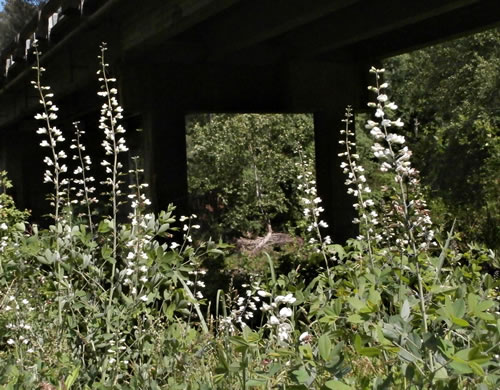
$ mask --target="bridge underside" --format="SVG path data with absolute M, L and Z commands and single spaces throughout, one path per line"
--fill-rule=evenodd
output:
M 155 206 L 159 210 L 172 201 L 183 209 L 187 208 L 187 183 L 185 115 L 194 112 L 310 112 L 314 114 L 318 190 L 324 202 L 333 236 L 341 242 L 354 234 L 352 201 L 345 193 L 337 155 L 339 130 L 346 105 L 362 108 L 366 105 L 367 69 L 381 58 L 497 24 L 500 19 L 499 1 L 455 0 L 402 2 L 359 0 L 316 0 L 310 3 L 299 0 L 223 0 L 187 1 L 143 0 L 138 8 L 136 0 L 77 1 L 49 1 L 41 13 L 2 55 L 2 66 L 9 64 L 0 93 L 0 166 L 8 170 L 17 187 L 16 196 L 19 206 L 32 209 L 35 219 L 47 211 L 44 194 L 48 189 L 40 186 L 43 168 L 35 121 L 31 119 L 38 108 L 36 92 L 28 82 L 34 77 L 28 60 L 21 49 L 34 33 L 44 49 L 43 66 L 47 68 L 46 81 L 55 92 L 61 115 L 60 127 L 69 131 L 71 121 L 80 120 L 86 128 L 92 147 L 98 150 L 102 137 L 96 126 L 99 104 L 96 78 L 98 46 L 103 41 L 108 42 L 111 70 L 119 81 L 120 98 L 127 114 L 129 131 L 136 127 L 144 130 L 136 141 L 145 151 L 146 174 Z M 57 22 L 49 32 L 46 20 L 55 13 L 59 15 Z

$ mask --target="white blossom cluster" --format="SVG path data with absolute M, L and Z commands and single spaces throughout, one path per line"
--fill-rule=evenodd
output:
M 233 298 L 234 306 L 227 317 L 221 317 L 219 321 L 219 328 L 223 331 L 227 331 L 231 334 L 236 333 L 236 326 L 243 328 L 247 325 L 246 321 L 250 321 L 254 317 L 254 313 L 258 310 L 257 306 L 261 301 L 263 297 L 271 296 L 272 295 L 260 289 L 259 283 L 252 283 L 250 284 L 243 284 L 242 287 L 245 288 L 245 292 L 244 296 L 237 295 Z
M 188 274 L 195 278 L 193 279 L 195 280 L 187 280 L 186 283 L 187 285 L 192 287 L 193 293 L 194 296 L 198 299 L 202 299 L 204 298 L 203 293 L 199 290 L 205 288 L 206 286 L 204 281 L 200 280 L 200 278 L 203 278 L 206 274 L 206 270 L 202 269 L 199 270 L 193 270 L 188 272 Z
M 183 223 L 183 229 L 182 227 L 184 244 L 181 247 L 181 251 L 187 243 L 187 246 L 193 242 L 192 235 L 192 230 L 196 230 L 200 229 L 200 225 L 191 223 L 198 217 L 195 213 L 190 216 L 180 216 L 179 221 Z M 180 245 L 173 241 L 170 246 L 173 250 Z
M 313 340 L 313 336 L 308 332 L 306 331 L 302 333 L 301 334 L 299 337 L 299 341 L 301 345 L 310 344 Z
M 2 312 L 8 315 L 12 312 L 14 314 L 12 319 L 4 325 L 8 331 L 7 340 L 7 344 L 13 347 L 18 347 L 23 346 L 28 354 L 35 353 L 35 347 L 33 341 L 33 336 L 34 336 L 32 327 L 24 318 L 25 314 L 34 310 L 27 298 L 17 299 L 14 295 L 4 296 L 2 300 Z
M 232 318 L 234 318 L 239 325 L 245 326 L 245 320 L 251 320 L 254 316 L 254 312 L 257 311 L 257 303 L 261 301 L 260 295 L 256 292 L 259 291 L 257 286 L 250 286 L 246 284 L 241 286 L 248 289 L 245 290 L 245 296 L 239 296 L 236 302 L 237 308 L 232 311 Z
M 75 168 L 73 172 L 74 176 L 71 180 L 74 185 L 71 190 L 75 191 L 76 199 L 72 200 L 72 203 L 81 205 L 87 207 L 87 212 L 90 224 L 92 229 L 92 222 L 90 206 L 94 203 L 98 203 L 98 199 L 93 195 L 97 189 L 93 185 L 95 178 L 88 174 L 91 169 L 92 162 L 90 156 L 83 153 L 87 150 L 85 146 L 81 141 L 81 137 L 86 133 L 79 128 L 79 122 L 74 122 L 75 136 L 71 141 L 70 149 L 74 151 L 73 157 L 71 158 L 77 162 L 77 168 Z
M 7 231 L 9 227 L 4 221 L 0 225 L 1 238 L 0 239 L 0 253 L 2 253 L 9 244 L 9 235 L 8 237 Z M 0 199 L 0 209 L 4 208 Z
M 101 68 L 96 72 L 99 76 L 98 81 L 102 83 L 99 91 L 97 94 L 105 99 L 101 109 L 101 115 L 99 121 L 99 128 L 104 131 L 105 137 L 102 143 L 106 155 L 110 156 L 109 161 L 105 159 L 100 164 L 105 167 L 105 171 L 109 175 L 103 183 L 111 187 L 111 195 L 114 199 L 121 194 L 120 186 L 121 182 L 118 178 L 121 174 L 122 164 L 118 159 L 119 153 L 127 152 L 128 148 L 123 134 L 126 132 L 124 128 L 119 122 L 123 117 L 122 113 L 123 109 L 119 104 L 117 98 L 118 90 L 111 86 L 117 82 L 115 78 L 108 77 L 107 72 L 109 65 L 105 61 L 106 43 L 101 44 L 101 55 L 97 57 L 101 60 Z
M 143 192 L 148 186 L 146 183 L 140 183 L 139 177 L 143 170 L 137 167 L 137 157 L 133 157 L 137 168 L 129 172 L 135 176 L 135 183 L 128 186 L 133 192 L 127 196 L 131 199 L 131 204 L 132 212 L 128 215 L 131 221 L 132 233 L 125 245 L 128 251 L 125 259 L 126 267 L 119 272 L 124 284 L 129 286 L 132 296 L 137 297 L 144 302 L 148 301 L 147 295 L 143 293 L 147 290 L 145 285 L 148 281 L 149 268 L 148 261 L 149 258 L 146 251 L 154 235 L 151 224 L 154 220 L 154 214 L 144 212 L 151 203 Z
M 237 330 L 234 324 L 233 317 L 229 316 L 225 317 L 220 316 L 219 319 L 219 330 L 222 331 L 228 332 L 229 334 L 233 335 L 235 334 Z
M 375 74 L 376 80 L 376 86 L 370 86 L 369 90 L 376 94 L 376 102 L 369 102 L 368 106 L 375 109 L 375 120 L 368 120 L 366 126 L 375 141 L 372 147 L 373 154 L 380 162 L 380 170 L 384 172 L 392 172 L 398 189 L 398 199 L 394 200 L 385 216 L 384 225 L 392 227 L 385 231 L 387 238 L 394 241 L 400 248 L 408 245 L 412 239 L 419 239 L 421 249 L 427 248 L 433 239 L 435 232 L 431 229 L 432 223 L 425 201 L 421 197 L 419 182 L 419 172 L 410 164 L 411 152 L 405 144 L 405 137 L 393 131 L 400 129 L 405 125 L 400 118 L 390 119 L 397 107 L 395 103 L 390 101 L 385 91 L 388 87 L 388 83 L 379 84 L 380 79 L 385 70 L 372 67 L 370 72 Z
M 1 237 L 0 242 L 0 253 L 4 252 L 5 248 L 9 245 L 9 237 L 5 235 Z M 5 224 L 1 224 L 6 226 Z
M 39 145 L 43 148 L 49 148 L 49 155 L 45 157 L 43 162 L 48 166 L 44 173 L 44 183 L 53 183 L 55 192 L 54 197 L 51 203 L 55 208 L 56 212 L 54 216 L 58 219 L 59 208 L 66 193 L 64 187 L 69 183 L 67 179 L 61 178 L 68 170 L 67 166 L 64 162 L 67 156 L 64 150 L 58 148 L 58 144 L 66 141 L 61 130 L 51 123 L 58 118 L 58 108 L 52 101 L 54 94 L 50 91 L 50 87 L 42 85 L 41 80 L 43 74 L 46 70 L 40 64 L 40 53 L 37 48 L 37 43 L 34 42 L 33 47 L 35 48 L 36 64 L 33 68 L 36 72 L 36 80 L 30 82 L 39 94 L 39 101 L 42 106 L 43 111 L 36 114 L 34 118 L 42 122 L 42 125 L 38 128 L 37 133 L 44 136 L 44 138 Z
M 126 242 L 127 254 L 124 260 L 125 264 L 124 268 L 120 271 L 120 278 L 123 284 L 129 286 L 130 294 L 135 298 L 139 296 L 142 301 L 147 302 L 147 295 L 142 294 L 147 290 L 145 285 L 148 281 L 149 268 L 148 263 L 148 257 L 146 250 L 148 244 L 152 240 L 153 236 L 146 233 L 141 234 L 135 234 Z
M 126 339 L 122 337 L 116 340 L 116 341 L 112 339 L 108 341 L 108 347 L 107 351 L 108 357 L 108 364 L 114 365 L 118 363 L 122 363 L 126 365 L 129 363 L 128 360 L 119 361 L 120 356 L 126 349 L 127 351 Z M 113 367 L 115 366 L 110 366 Z
M 317 252 L 320 252 L 327 245 L 331 244 L 331 240 L 330 236 L 323 237 L 320 231 L 320 228 L 328 228 L 328 224 L 323 220 L 320 217 L 324 209 L 321 205 L 322 201 L 317 193 L 316 182 L 311 166 L 311 162 L 304 160 L 301 155 L 301 162 L 295 164 L 300 171 L 300 173 L 297 177 L 300 183 L 297 188 L 302 194 L 300 200 L 302 204 L 304 218 L 307 222 L 307 232 L 312 233 L 313 237 L 309 238 L 308 244 L 317 245 Z
M 275 328 L 277 337 L 280 343 L 287 343 L 290 339 L 293 328 L 290 322 L 290 319 L 293 315 L 293 309 L 290 307 L 296 302 L 296 298 L 290 293 L 286 295 L 279 295 L 274 298 L 274 301 L 269 304 L 264 302 L 262 305 L 261 310 L 270 314 L 268 321 L 268 326 Z M 262 296 L 270 296 L 271 294 L 262 291 Z
M 246 288 L 244 296 L 237 297 L 236 302 L 236 306 L 227 317 L 222 317 L 219 321 L 219 326 L 221 330 L 225 330 L 232 334 L 236 331 L 236 325 L 243 327 L 247 326 L 246 322 L 254 318 L 255 312 L 259 309 L 265 313 L 269 314 L 267 326 L 275 329 L 278 340 L 283 343 L 289 341 L 293 329 L 290 320 L 293 314 L 291 306 L 297 299 L 291 294 L 277 296 L 269 304 L 264 301 L 267 299 L 272 299 L 272 294 L 264 290 L 256 283 L 250 285 L 245 284 L 241 286 Z M 257 305 L 262 302 L 260 309 Z
M 339 132 L 345 137 L 338 142 L 345 147 L 345 151 L 338 154 L 340 157 L 344 157 L 345 159 L 340 166 L 343 171 L 347 176 L 345 183 L 347 187 L 347 193 L 353 195 L 356 199 L 352 206 L 358 211 L 358 216 L 351 222 L 361 225 L 360 234 L 357 238 L 360 240 L 369 240 L 374 239 L 379 242 L 383 237 L 377 233 L 375 228 L 379 223 L 379 216 L 375 208 L 375 203 L 370 197 L 371 189 L 367 183 L 367 180 L 364 174 L 365 170 L 359 163 L 360 156 L 354 151 L 356 146 L 354 133 L 350 128 L 350 124 L 353 123 L 352 107 L 347 107 L 344 120 L 345 128 Z

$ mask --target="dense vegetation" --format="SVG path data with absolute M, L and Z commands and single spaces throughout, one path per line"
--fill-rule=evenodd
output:
M 406 132 L 415 152 L 415 164 L 422 173 L 422 180 L 427 189 L 435 213 L 449 228 L 456 217 L 458 230 L 462 232 L 464 241 L 480 241 L 498 250 L 500 246 L 500 143 L 499 139 L 500 113 L 500 29 L 495 29 L 390 59 L 385 64 L 390 70 L 390 79 L 395 91 L 395 97 L 403 111 L 403 118 L 409 125 Z
M 105 158 L 95 169 L 85 149 L 85 135 L 76 122 L 69 151 L 62 148 L 71 131 L 58 129 L 54 94 L 43 82 L 43 70 L 38 64 L 35 86 L 40 98 L 40 146 L 46 150 L 44 182 L 51 186 L 52 226 L 46 230 L 30 224 L 25 213 L 16 209 L 8 193 L 0 196 L 0 387 L 7 389 L 324 389 L 328 390 L 369 389 L 497 389 L 500 385 L 500 351 L 499 280 L 493 276 L 500 266 L 494 252 L 475 244 L 453 246 L 453 234 L 440 234 L 433 223 L 420 186 L 419 172 L 413 167 L 397 105 L 389 97 L 383 69 L 372 68 L 373 115 L 365 124 L 372 145 L 363 147 L 371 151 L 370 166 L 391 177 L 381 197 L 356 152 L 351 111 L 348 107 L 341 129 L 347 190 L 359 215 L 360 236 L 342 247 L 323 235 L 322 206 L 316 192 L 313 166 L 305 151 L 299 150 L 292 169 L 300 211 L 296 217 L 302 238 L 288 249 L 300 265 L 286 273 L 278 273 L 272 256 L 265 254 L 268 269 L 257 271 L 251 258 L 227 286 L 219 286 L 211 301 L 204 296 L 208 282 L 228 277 L 226 270 L 212 266 L 227 259 L 227 244 L 197 241 L 192 236 L 200 227 L 194 215 L 175 217 L 173 208 L 156 215 L 148 211 L 147 184 L 142 182 L 140 166 L 123 167 L 128 148 L 115 79 L 109 75 L 102 46 L 98 74 L 102 103 L 100 120 Z M 277 162 L 263 162 L 241 170 L 243 176 L 255 171 L 245 196 L 264 212 L 245 221 L 265 223 L 274 219 L 279 192 L 266 199 L 263 170 Z M 251 151 L 246 146 L 238 150 L 253 163 L 267 145 L 256 140 Z M 98 197 L 91 171 L 102 168 L 107 178 L 98 186 L 106 191 L 105 197 Z M 312 276 L 305 278 L 302 266 L 317 264 Z M 118 223 L 119 210 L 129 211 L 129 221 Z M 213 147 L 224 149 L 221 138 L 211 140 Z M 244 124 L 257 119 L 242 117 L 233 120 Z M 127 190 L 122 178 L 128 174 L 132 178 Z M 230 185 L 230 178 L 223 177 L 222 191 Z M 95 214 L 96 201 L 106 213 Z M 2 173 L 2 185 L 7 190 L 10 184 Z
M 449 230 L 456 219 L 455 229 L 463 242 L 480 242 L 496 250 L 500 245 L 500 190 L 498 176 L 500 169 L 500 144 L 498 135 L 500 119 L 500 31 L 496 29 L 386 60 L 384 64 L 388 69 L 387 80 L 394 86 L 395 97 L 401 108 L 402 118 L 408 125 L 402 130 L 415 153 L 413 158 L 416 166 L 422 173 L 422 182 L 435 219 Z M 190 190 L 197 202 L 197 213 L 203 216 L 205 228 L 212 236 L 230 238 L 240 235 L 254 235 L 264 232 L 267 218 L 277 230 L 287 231 L 298 223 L 296 167 L 298 157 L 293 151 L 301 144 L 309 157 L 314 153 L 312 121 L 308 116 L 246 114 L 242 115 L 216 115 L 192 118 L 188 127 L 190 144 Z M 381 200 L 384 195 L 376 190 L 393 179 L 380 171 L 371 159 L 370 137 L 362 121 L 357 124 L 357 140 L 363 164 L 376 184 L 374 197 Z
M 212 235 L 229 239 L 242 235 L 253 236 L 271 228 L 275 230 L 287 231 L 301 216 L 297 188 L 299 171 L 296 165 L 301 159 L 297 152 L 299 147 L 304 147 L 304 154 L 312 158 L 314 153 L 312 116 L 304 114 L 287 115 L 277 114 L 214 114 L 207 116 L 192 116 L 188 124 L 188 144 L 189 188 L 195 210 Z
M 10 43 L 22 29 L 30 18 L 35 14 L 37 7 L 46 2 L 43 0 L 2 0 L 0 5 L 2 9 L 0 12 L 0 50 Z

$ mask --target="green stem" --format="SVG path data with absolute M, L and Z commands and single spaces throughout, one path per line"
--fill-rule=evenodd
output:
M 200 321 L 201 326 L 204 334 L 208 334 L 209 330 L 198 303 L 196 299 L 192 293 L 189 287 L 185 282 L 182 276 L 177 272 L 179 271 L 174 271 L 174 275 L 181 283 L 184 289 L 188 296 L 192 301 Z

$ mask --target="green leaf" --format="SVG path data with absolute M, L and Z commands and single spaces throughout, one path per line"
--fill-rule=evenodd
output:
M 288 357 L 295 356 L 295 351 L 284 349 L 279 349 L 277 350 L 269 353 L 270 356 L 275 357 Z
M 111 229 L 112 224 L 109 222 L 112 222 L 108 220 L 104 220 L 100 222 L 98 226 L 98 232 L 101 233 L 106 233 L 110 231 Z
M 480 302 L 477 306 L 477 311 L 481 311 L 482 312 L 487 310 L 495 305 L 495 302 L 491 300 L 487 300 Z
M 320 323 L 335 323 L 337 321 L 338 317 L 339 316 L 333 316 L 328 315 L 321 317 L 319 320 Z
M 458 299 L 452 304 L 452 308 L 453 310 L 452 312 L 456 317 L 461 318 L 464 316 L 465 312 L 465 302 L 462 298 Z
M 367 304 L 356 297 L 351 297 L 349 298 L 348 299 L 348 303 L 352 306 L 354 310 L 359 312 L 362 313 L 368 313 L 372 311 L 372 309 L 368 308 Z
M 489 361 L 489 355 L 485 352 L 479 347 L 475 347 L 471 349 L 470 348 L 468 355 L 468 359 L 475 362 L 479 364 L 481 364 L 485 363 Z
M 365 356 L 370 357 L 378 356 L 382 352 L 381 349 L 374 347 L 363 347 L 358 351 L 361 355 Z
M 484 371 L 479 364 L 474 361 L 471 361 L 467 363 L 469 366 L 475 374 L 481 377 L 484 377 L 485 374 Z
M 249 347 L 249 343 L 246 340 L 239 336 L 231 336 L 230 338 L 229 336 L 229 341 L 233 344 L 243 347 Z
M 246 386 L 253 387 L 263 387 L 267 385 L 267 380 L 265 379 L 250 379 L 246 381 Z
M 335 244 L 333 245 L 332 245 L 335 252 L 336 253 L 339 260 L 343 260 L 345 258 L 346 254 L 345 250 L 344 249 L 341 245 Z
M 448 374 L 446 368 L 443 366 L 436 371 L 435 376 L 436 379 L 446 379 L 448 378 Z
M 25 225 L 23 222 L 19 222 L 15 224 L 15 229 L 19 231 L 24 232 L 26 230 Z
M 311 380 L 310 376 L 306 370 L 302 368 L 303 369 L 294 370 L 292 373 L 292 374 L 295 378 L 296 381 L 300 384 L 304 384 L 309 383 L 310 379 Z
M 217 356 L 219 361 L 222 365 L 223 372 L 225 373 L 229 372 L 229 364 L 228 364 L 225 352 L 219 347 L 218 349 L 217 347 Z
M 391 346 L 392 344 L 389 340 L 384 337 L 383 331 L 380 325 L 376 325 L 376 332 L 373 336 L 375 341 L 385 346 Z
M 363 347 L 361 338 L 359 334 L 356 334 L 354 338 L 354 347 L 357 353 L 361 355 L 370 357 L 374 356 L 378 356 L 381 352 L 381 348 L 369 347 Z
M 452 315 L 450 315 L 450 318 L 454 324 L 461 327 L 466 327 L 471 325 L 465 320 L 460 318 L 458 318 Z
M 166 223 L 167 224 L 162 224 L 159 229 L 158 228 L 157 234 L 160 234 L 166 231 L 170 228 L 170 224 Z
M 398 353 L 400 357 L 409 362 L 415 362 L 417 359 L 409 352 L 405 349 L 404 348 L 400 348 L 399 353 Z
M 486 312 L 477 312 L 476 315 L 479 318 L 483 320 L 488 322 L 492 322 L 492 324 L 495 320 L 495 316 L 493 314 Z
M 304 358 L 308 360 L 313 360 L 313 355 L 311 347 L 309 344 L 307 344 L 299 346 L 299 350 L 301 354 L 303 357 Z
M 330 356 L 331 348 L 332 345 L 329 337 L 327 334 L 323 334 L 320 338 L 318 342 L 319 350 L 320 355 L 323 360 L 328 361 Z
M 345 384 L 337 380 L 330 380 L 325 383 L 326 388 L 332 390 L 353 390 L 355 389 L 350 386 Z
M 459 287 L 449 286 L 433 285 L 430 290 L 431 293 L 434 294 L 438 294 L 446 292 L 449 292 L 457 289 Z
M 454 355 L 453 354 L 452 358 L 453 361 L 449 364 L 457 373 L 462 374 L 468 374 L 474 372 L 468 363 L 469 357 L 469 353 L 472 349 L 464 349 L 459 351 Z
M 359 314 L 353 314 L 349 316 L 348 315 L 347 321 L 351 323 L 358 324 L 365 322 Z
M 479 296 L 473 293 L 469 293 L 467 297 L 467 301 L 469 309 L 469 310 L 471 313 L 475 311 L 476 311 L 477 304 L 479 300 Z
M 260 339 L 260 337 L 258 333 L 254 331 L 252 331 L 249 327 L 245 327 L 243 330 L 243 338 L 246 342 L 250 343 L 254 343 L 259 341 Z
M 373 287 L 370 289 L 368 300 L 372 307 L 375 309 L 380 305 L 381 301 L 381 296 L 379 292 Z
M 449 359 L 454 355 L 455 351 L 454 345 L 451 341 L 444 339 L 439 339 L 439 343 L 438 347 L 441 352 Z
M 71 387 L 75 382 L 78 377 L 80 369 L 80 367 L 76 367 L 67 379 L 66 378 L 65 384 L 65 388 L 68 390 L 71 388 Z
M 101 248 L 101 255 L 103 259 L 108 260 L 110 259 L 113 251 L 112 248 L 107 245 L 103 245 Z
M 267 374 L 268 377 L 272 377 L 273 376 L 282 370 L 282 365 L 278 363 L 272 363 Z
M 406 323 L 409 319 L 410 313 L 410 305 L 408 301 L 409 300 L 405 300 L 401 308 L 400 316 Z
M 354 347 L 357 352 L 362 348 L 362 342 L 361 338 L 359 334 L 356 334 L 354 338 Z

